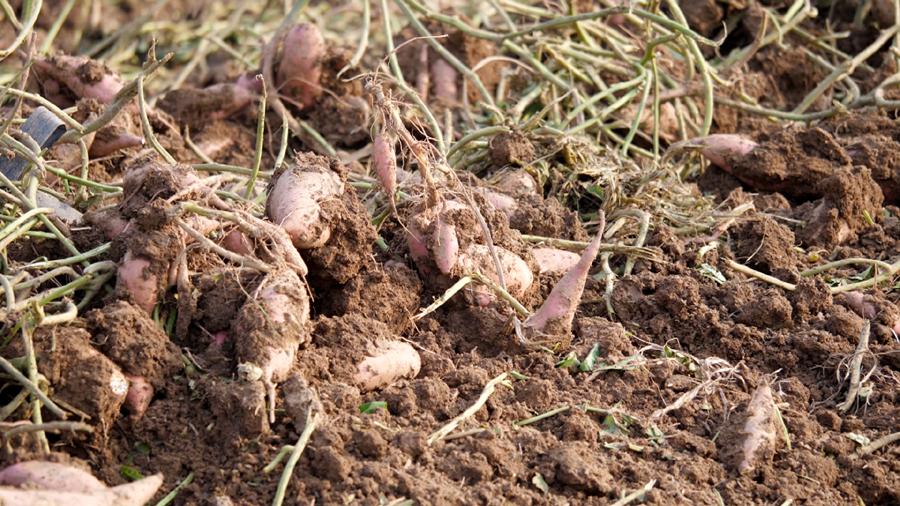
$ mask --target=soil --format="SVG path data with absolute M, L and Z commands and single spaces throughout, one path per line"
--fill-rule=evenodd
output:
M 900 120 L 875 111 L 848 112 L 822 122 L 782 127 L 726 106 L 716 110 L 719 132 L 742 131 L 760 144 L 726 171 L 712 166 L 689 182 L 723 209 L 750 202 L 754 207 L 718 230 L 690 233 L 654 223 L 645 246 L 659 258 L 637 260 L 631 274 L 616 278 L 610 296 L 599 260 L 592 269 L 571 333 L 540 347 L 517 339 L 515 314 L 501 298 L 479 306 L 471 285 L 432 313 L 416 316 L 457 280 L 438 274 L 434 260 L 413 258 L 406 238 L 412 228 L 426 234 L 433 248 L 439 213 L 456 231 L 460 251 L 487 241 L 478 220 L 451 184 L 440 207 L 427 207 L 421 184 L 402 186 L 411 196 L 395 209 L 372 209 L 372 199 L 349 183 L 352 151 L 368 142 L 372 111 L 359 82 L 336 76 L 351 57 L 345 48 L 332 48 L 326 59 L 326 92 L 302 117 L 341 150 L 338 157 L 290 152 L 283 169 L 308 163 L 339 173 L 347 191 L 320 206 L 331 236 L 324 246 L 299 252 L 310 270 L 303 279 L 278 261 L 267 274 L 214 255 L 185 234 L 178 221 L 188 219 L 176 202 L 197 200 L 216 210 L 214 196 L 187 164 L 200 159 L 186 144 L 186 126 L 201 152 L 221 163 L 250 166 L 256 129 L 255 109 L 205 122 L 206 113 L 232 101 L 234 90 L 189 88 L 167 92 L 149 118 L 161 142 L 180 163 L 173 166 L 139 145 L 90 163 L 99 180 L 123 184 L 121 199 L 93 208 L 71 238 L 83 250 L 113 241 L 102 259 L 119 263 L 127 253 L 149 259 L 160 304 L 153 314 L 139 308 L 128 288 L 111 282 L 74 321 L 33 330 L 39 371 L 49 380 L 50 396 L 94 430 L 50 435 L 50 460 L 83 464 L 108 485 L 124 484 L 128 468 L 166 476 L 158 501 L 190 473 L 194 479 L 178 493 L 173 505 L 271 504 L 284 464 L 264 469 L 286 446 L 298 443 L 311 410 L 321 415 L 287 487 L 285 504 L 587 504 L 611 504 L 653 482 L 642 504 L 900 504 L 900 444 L 889 445 L 868 455 L 858 455 L 859 443 L 897 432 L 900 418 L 900 286 L 893 280 L 878 287 L 833 295 L 831 286 L 859 281 L 867 265 L 846 265 L 811 277 L 804 271 L 831 261 L 865 258 L 893 263 L 900 253 Z M 509 212 L 494 207 L 480 190 L 470 192 L 497 246 L 528 261 L 533 236 L 588 241 L 583 214 L 563 206 L 528 168 L 544 153 L 528 137 L 512 129 L 485 142 L 493 179 L 460 176 L 472 189 L 493 189 L 516 202 Z M 769 108 L 792 109 L 825 76 L 809 71 L 800 50 L 771 46 L 755 54 L 734 79 L 740 89 Z M 360 364 L 389 342 L 408 344 L 419 354 L 420 368 L 382 388 L 369 389 L 359 381 Z M 770 387 L 773 399 L 762 423 L 773 430 L 748 470 L 739 469 L 756 391 Z M 683 2 L 690 26 L 712 38 L 744 2 Z M 445 48 L 470 66 L 498 53 L 493 44 L 429 24 Z M 846 410 L 848 366 L 868 320 L 869 350 L 862 359 L 867 391 Z M 11 245 L 7 260 L 66 257 L 55 242 L 31 238 Z M 396 52 L 412 86 L 426 61 L 440 57 L 418 39 Z M 152 387 L 152 401 L 142 414 L 126 407 L 127 376 L 144 378 Z M 11 451 L 0 452 L 0 467 L 39 455 L 30 435 L 4 439 Z M 519 299 L 531 312 L 543 301 L 555 280 L 537 276 Z M 284 350 L 282 368 L 249 381 L 240 365 L 263 365 Z M 477 72 L 492 94 L 506 64 L 494 61 Z M 894 12 L 874 1 L 863 27 L 885 26 Z M 796 286 L 792 291 L 734 270 L 732 261 Z M 278 258 L 274 239 L 263 245 L 259 233 L 249 250 L 263 258 Z M 443 438 L 433 434 L 477 403 L 484 403 Z M 126 109 L 120 132 L 141 133 L 136 110 Z M 59 99 L 89 117 L 97 106 L 67 95 Z M 26 354 L 17 338 L 0 349 L 6 358 Z M 237 226 L 230 222 L 203 234 L 219 241 Z M 266 167 L 270 167 L 279 142 L 267 131 Z M 838 26 L 850 30 L 842 14 L 848 2 L 834 2 Z M 4 405 L 19 392 L 5 383 L 0 393 Z M 738 37 L 752 33 L 752 20 L 743 19 Z M 863 30 L 857 26 L 846 43 L 858 44 Z M 270 386 L 274 386 L 274 420 L 269 419 Z M 831 104 L 827 93 L 812 108 Z M 467 101 L 481 99 L 469 85 Z M 266 307 L 276 298 L 290 307 Z M 489 396 L 484 388 L 502 374 Z M 415 37 L 408 28 L 397 42 Z

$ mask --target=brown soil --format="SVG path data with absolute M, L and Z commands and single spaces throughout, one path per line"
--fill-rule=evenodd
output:
M 411 225 L 433 235 L 438 209 L 425 209 L 422 186 L 403 186 L 412 196 L 376 228 L 360 192 L 352 188 L 321 206 L 332 236 L 324 247 L 301 252 L 310 270 L 303 283 L 291 273 L 274 288 L 295 304 L 286 311 L 266 312 L 258 293 L 286 271 L 265 274 L 205 252 L 178 228 L 176 207 L 166 200 L 209 198 L 188 165 L 169 166 L 147 149 L 135 147 L 91 164 L 103 180 L 123 182 L 122 199 L 92 213 L 71 233 L 78 248 L 89 249 L 109 240 L 107 226 L 115 217 L 128 223 L 103 259 L 118 263 L 127 251 L 151 259 L 161 305 L 153 315 L 131 304 L 122 288 L 102 291 L 76 321 L 34 329 L 38 370 L 48 379 L 51 397 L 95 429 L 92 433 L 49 434 L 53 461 L 76 461 L 110 484 L 124 483 L 123 466 L 166 476 L 157 501 L 191 472 L 194 481 L 178 493 L 174 505 L 270 504 L 284 465 L 263 471 L 285 446 L 297 443 L 310 408 L 322 414 L 288 486 L 285 504 L 393 504 L 406 498 L 416 504 L 612 504 L 654 480 L 643 504 L 900 504 L 900 444 L 860 456 L 858 442 L 898 431 L 900 289 L 894 280 L 876 289 L 833 295 L 829 287 L 852 281 L 866 266 L 850 265 L 807 278 L 802 272 L 825 262 L 860 257 L 896 263 L 900 252 L 900 122 L 869 112 L 846 114 L 818 124 L 783 128 L 722 106 L 715 119 L 720 130 L 739 129 L 761 144 L 727 171 L 711 167 L 696 181 L 699 189 L 724 208 L 751 201 L 755 207 L 709 237 L 654 224 L 647 245 L 662 256 L 658 261 L 638 260 L 631 275 L 617 278 L 607 307 L 605 278 L 590 277 L 571 333 L 541 348 L 518 342 L 512 310 L 500 300 L 482 307 L 471 303 L 471 286 L 425 318 L 412 319 L 455 281 L 410 256 L 405 237 Z M 543 154 L 527 136 L 513 132 L 491 140 L 489 158 L 498 191 L 514 199 L 517 208 L 506 215 L 473 191 L 475 202 L 492 232 L 494 243 L 526 258 L 531 245 L 521 234 L 583 241 L 589 238 L 578 213 L 545 196 L 536 183 L 501 181 L 504 169 L 525 170 Z M 202 151 L 219 162 L 250 165 L 255 137 L 255 108 L 241 116 L 203 122 L 205 112 L 231 99 L 188 89 L 168 93 L 150 119 L 162 143 L 183 164 L 198 160 L 181 137 L 186 125 Z M 327 93 L 303 117 L 339 148 L 366 143 L 371 112 L 357 80 L 345 81 L 335 75 L 349 59 L 345 49 L 333 49 L 326 60 Z M 747 95 L 771 107 L 792 108 L 822 79 L 795 52 L 771 46 L 755 56 L 734 79 Z M 362 361 L 387 340 L 413 345 L 422 362 L 418 375 L 369 391 L 355 377 Z M 748 471 L 738 470 L 754 391 L 768 384 L 785 427 L 768 413 L 764 422 L 777 428 Z M 239 363 L 260 362 L 275 348 L 291 348 L 288 372 L 276 373 L 275 422 L 268 420 L 267 383 L 239 377 Z M 738 2 L 681 2 L 692 27 L 713 37 L 730 14 L 752 8 Z M 865 396 L 845 411 L 847 368 L 867 319 L 871 325 Z M 470 66 L 497 52 L 493 45 L 452 32 L 439 41 Z M 474 212 L 466 207 L 441 217 L 457 228 L 460 250 L 486 241 Z M 144 377 L 153 387 L 153 400 L 141 417 L 127 411 L 125 375 Z M 17 241 L 7 254 L 10 260 L 63 256 L 54 241 Z M 507 373 L 483 405 L 444 438 L 429 440 L 432 434 L 476 403 L 489 381 Z M 36 456 L 31 436 L 14 436 L 0 456 L 0 467 Z M 415 84 L 423 40 L 397 51 L 409 82 Z M 335 159 L 303 151 L 288 157 L 336 171 L 346 180 L 348 169 Z M 791 291 L 731 269 L 729 259 L 797 286 Z M 548 293 L 550 281 L 538 278 L 520 302 L 532 311 Z M 864 27 L 886 26 L 889 9 L 876 0 Z M 487 65 L 479 74 L 493 93 L 501 64 Z M 0 349 L 9 358 L 25 355 L 19 338 Z M 846 28 L 846 0 L 833 9 L 840 27 Z M 135 111 L 129 111 L 122 130 L 136 133 Z M 489 184 L 473 176 L 461 176 L 471 187 L 485 189 Z M 179 254 L 190 252 L 186 272 L 178 272 Z M 2 405 L 19 393 L 3 384 Z M 98 112 L 84 101 L 77 103 L 84 115 Z M 209 233 L 217 240 L 235 225 Z M 20 420 L 29 416 L 25 406 L 14 413 Z M 592 369 L 584 360 L 597 349 Z M 812 109 L 829 105 L 827 94 Z

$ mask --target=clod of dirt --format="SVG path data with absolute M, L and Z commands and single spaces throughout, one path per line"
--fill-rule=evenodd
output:
M 800 238 L 804 243 L 828 248 L 853 240 L 862 229 L 871 226 L 871 220 L 878 215 L 883 203 L 883 196 L 880 188 L 872 178 L 869 169 L 864 167 L 840 168 L 829 177 L 822 180 L 817 187 L 824 197 L 817 205 L 801 218 L 808 224 L 800 231 Z
M 180 368 L 179 349 L 170 341 L 161 328 L 140 309 L 122 300 L 90 312 L 86 316 L 87 324 L 92 336 L 93 343 L 108 357 L 119 366 L 126 374 L 143 377 L 157 390 L 163 388 L 168 377 Z
M 368 138 L 369 134 L 367 127 L 370 123 L 371 111 L 367 101 L 359 96 L 351 95 L 337 97 L 327 94 L 320 98 L 310 113 L 310 122 L 317 131 L 332 145 L 343 146 L 353 146 Z
M 317 301 L 323 314 L 334 316 L 340 316 L 348 314 L 358 314 L 386 324 L 397 334 L 403 334 L 412 324 L 412 317 L 419 308 L 422 291 L 422 282 L 413 270 L 403 264 L 389 261 L 385 263 L 381 269 L 371 269 L 353 277 L 347 284 L 327 293 Z
M 732 248 L 737 260 L 765 273 L 773 274 L 777 276 L 796 272 L 798 260 L 794 251 L 795 239 L 790 229 L 767 216 L 755 216 L 747 220 L 740 222 L 732 226 L 730 232 L 732 238 Z
M 215 428 L 216 432 L 225 435 L 227 440 L 236 440 L 240 438 L 253 438 L 269 432 L 269 420 L 267 416 L 265 388 L 261 382 L 230 381 L 207 375 L 198 383 L 198 391 L 204 393 L 205 401 L 214 417 Z
M 281 387 L 284 403 L 284 409 L 287 416 L 293 423 L 294 427 L 297 432 L 302 432 L 305 427 L 307 416 L 310 412 L 323 412 L 323 406 L 316 393 L 302 376 L 294 375 L 283 383 Z
M 525 166 L 532 162 L 535 156 L 535 150 L 534 146 L 528 138 L 523 134 L 519 132 L 508 132 L 497 135 L 490 140 L 490 154 L 491 160 L 495 167 L 500 168 L 512 165 Z
M 337 283 L 344 284 L 356 278 L 360 272 L 371 268 L 373 257 L 371 253 L 377 234 L 366 209 L 355 192 L 346 192 L 339 197 L 321 203 L 321 222 L 330 232 L 330 237 L 323 246 L 305 251 L 304 258 L 310 266 L 310 280 L 312 285 Z
M 539 468 L 547 483 L 570 487 L 591 495 L 607 495 L 615 489 L 615 480 L 604 465 L 597 461 L 585 443 L 574 443 L 569 445 L 560 446 L 549 451 L 543 458 Z
M 789 301 L 777 290 L 769 289 L 765 293 L 758 295 L 749 303 L 742 306 L 735 318 L 736 322 L 763 328 L 779 329 L 792 326 L 792 307 Z
M 635 350 L 623 326 L 619 323 L 610 321 L 601 317 L 583 317 L 575 319 L 575 333 L 580 342 L 588 344 L 599 344 L 605 360 L 614 362 L 634 354 Z
M 54 390 L 52 395 L 89 415 L 93 424 L 97 426 L 97 434 L 104 439 L 119 415 L 120 408 L 125 400 L 129 384 L 124 374 L 111 360 L 92 347 L 90 343 L 90 334 L 82 328 L 71 326 L 56 326 L 46 330 L 40 327 L 35 334 L 35 344 L 40 372 L 47 377 Z
M 723 10 L 716 0 L 702 0 L 698 1 L 690 0 L 681 0 L 679 3 L 689 26 L 697 32 L 703 35 L 708 36 L 721 27 L 724 14 Z

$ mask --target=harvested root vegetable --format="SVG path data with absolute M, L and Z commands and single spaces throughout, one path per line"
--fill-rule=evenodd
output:
M 730 170 L 733 167 L 735 160 L 748 154 L 758 146 L 756 142 L 741 135 L 735 134 L 712 134 L 706 137 L 694 139 L 687 142 L 701 146 L 701 154 L 705 157 L 712 163 L 726 170 Z
M 843 301 L 860 316 L 867 319 L 873 319 L 878 315 L 874 304 L 865 300 L 865 296 L 863 293 L 856 291 L 853 291 L 842 294 Z
M 435 263 L 442 274 L 450 274 L 457 262 L 459 254 L 459 244 L 455 226 L 448 223 L 442 218 L 442 214 L 439 214 L 435 225 L 436 229 L 434 234 L 435 242 L 432 247 Z
M 138 376 L 126 375 L 129 385 L 125 401 L 125 405 L 134 418 L 141 418 L 151 403 L 154 393 L 154 387 L 142 377 Z
M 488 203 L 496 209 L 502 212 L 508 216 L 512 216 L 518 208 L 518 204 L 514 198 L 504 194 L 490 190 L 483 190 L 482 194 Z
M 228 250 L 243 255 L 248 255 L 252 253 L 254 248 L 252 243 L 242 231 L 235 229 L 227 233 L 221 240 L 221 245 Z
M 740 450 L 740 459 L 737 465 L 738 471 L 742 473 L 753 469 L 759 460 L 766 458 L 771 459 L 774 454 L 777 441 L 775 405 L 770 386 L 764 382 L 754 392 L 747 408 L 747 417 L 743 429 L 744 438 Z
M 394 205 L 394 196 L 396 189 L 397 168 L 394 147 L 394 141 L 390 136 L 383 134 L 377 134 L 373 140 L 372 164 L 381 185 L 392 206 Z
M 494 246 L 503 268 L 504 281 L 509 294 L 517 298 L 524 296 L 533 283 L 534 279 L 532 271 L 526 262 L 516 254 L 501 247 Z M 499 278 L 496 271 L 494 259 L 488 246 L 477 244 L 471 244 L 463 253 L 459 255 L 457 271 L 463 274 L 475 272 L 480 273 L 496 284 L 499 284 Z M 474 288 L 475 302 L 481 306 L 486 306 L 495 300 L 494 294 L 489 288 L 482 286 Z
M 292 27 L 285 35 L 282 41 L 281 57 L 276 68 L 275 83 L 279 90 L 293 103 L 301 108 L 309 107 L 319 98 L 323 90 L 320 84 L 322 72 L 321 62 L 325 52 L 325 42 L 319 29 L 314 24 L 304 23 Z
M 354 381 L 362 391 L 369 391 L 388 386 L 401 378 L 414 378 L 418 373 L 421 366 L 421 360 L 417 351 L 409 344 L 398 341 L 378 341 L 368 351 L 369 356 L 359 363 L 357 367 L 358 371 L 354 376 Z
M 63 98 L 67 95 L 59 86 L 65 87 L 74 98 L 79 99 L 83 98 L 94 99 L 104 104 L 112 102 L 116 95 L 124 85 L 122 79 L 105 65 L 89 58 L 81 56 L 72 56 L 59 54 L 45 58 L 39 58 L 34 61 L 33 67 L 48 98 L 58 104 L 70 105 L 73 100 Z
M 260 283 L 248 301 L 244 303 L 234 324 L 235 348 L 238 361 L 238 374 L 244 381 L 261 381 L 265 386 L 269 404 L 269 420 L 274 423 L 275 384 L 287 379 L 299 347 L 309 341 L 310 335 L 307 325 L 310 313 L 309 299 L 304 284 L 293 270 L 280 270 L 268 274 Z
M 247 109 L 252 103 L 256 96 L 249 84 L 245 85 L 229 83 L 219 83 L 201 89 L 183 88 L 169 91 L 159 102 L 158 107 L 178 120 L 194 127 L 201 128 L 208 125 L 213 121 L 225 119 Z
M 0 504 L 22 506 L 57 506 L 80 505 L 103 506 L 144 506 L 152 498 L 163 483 L 163 475 L 157 474 L 119 486 L 108 488 L 101 482 L 88 473 L 77 468 L 57 463 L 38 461 L 30 461 L 11 466 L 0 472 L 0 484 L 14 486 L 0 486 Z
M 458 99 L 458 89 L 457 82 L 460 74 L 443 58 L 434 58 L 430 63 L 430 75 L 435 98 L 446 103 L 455 103 Z
M 493 185 L 502 192 L 508 195 L 533 195 L 539 193 L 538 185 L 533 176 L 523 169 L 516 169 L 502 172 L 496 179 Z M 533 148 L 520 148 L 519 151 L 530 151 L 533 158 Z M 527 138 L 521 138 L 520 143 L 528 142 L 529 147 L 531 145 Z M 519 153 L 519 157 L 529 156 L 528 153 Z
M 572 266 L 554 287 L 542 306 L 524 322 L 524 326 L 534 334 L 563 335 L 569 335 L 572 329 L 572 323 L 584 289 L 589 270 L 599 250 L 605 225 L 605 217 L 601 211 L 600 220 L 601 224 L 595 237 L 584 251 L 576 264 Z
M 26 487 L 47 490 L 64 490 L 78 493 L 89 492 L 106 488 L 105 484 L 86 471 L 76 467 L 52 462 L 36 461 L 27 461 L 12 465 L 0 471 L 0 486 L 11 487 Z
M 327 168 L 329 164 L 320 157 L 311 154 L 298 157 L 297 164 L 283 172 L 271 183 L 267 203 L 267 213 L 269 218 L 284 229 L 297 249 L 309 249 L 323 246 L 330 238 L 331 230 L 321 214 L 321 204 L 330 199 L 339 197 L 345 191 L 340 176 Z
M 106 129 L 101 129 L 95 136 L 90 145 L 89 155 L 92 159 L 105 157 L 124 149 L 141 146 L 145 143 L 143 137 L 123 132 L 117 135 L 108 135 L 111 133 Z
M 149 313 L 152 311 L 158 300 L 158 277 L 150 271 L 151 263 L 147 258 L 133 255 L 128 250 L 118 267 L 117 290 L 124 292 L 132 302 Z
M 540 274 L 547 274 L 553 276 L 562 275 L 574 268 L 579 262 L 580 256 L 573 252 L 552 248 L 536 248 L 530 251 L 538 266 Z

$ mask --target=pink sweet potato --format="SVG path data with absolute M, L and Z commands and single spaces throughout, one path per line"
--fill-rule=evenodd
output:
M 126 375 L 129 385 L 124 404 L 134 418 L 141 418 L 149 406 L 154 394 L 154 387 L 141 376 Z
M 442 58 L 437 57 L 430 62 L 430 74 L 435 97 L 440 101 L 447 103 L 452 103 L 458 101 L 458 87 L 457 82 L 460 74 L 446 61 Z
M 775 418 L 775 405 L 770 386 L 764 382 L 754 392 L 747 408 L 747 417 L 742 431 L 744 436 L 740 450 L 740 459 L 737 465 L 738 471 L 742 473 L 751 470 L 757 465 L 758 461 L 766 455 L 770 458 L 774 454 L 777 441 Z
M 242 307 L 233 328 L 239 375 L 244 381 L 261 381 L 265 385 L 269 402 L 269 421 L 274 423 L 275 384 L 285 380 L 288 376 L 299 346 L 309 341 L 310 335 L 307 326 L 310 314 L 309 298 L 305 286 L 293 270 L 281 270 L 270 273 L 263 279 L 250 298 Z
M 146 258 L 139 256 L 133 256 L 129 250 L 119 265 L 118 269 L 117 288 L 126 293 L 135 304 L 148 312 L 152 311 L 158 300 L 158 277 L 150 272 L 151 262 Z
M 562 275 L 571 270 L 574 266 L 578 264 L 580 257 L 578 254 L 568 251 L 552 248 L 534 248 L 531 252 L 539 268 L 539 273 L 553 276 Z
M 267 214 L 272 221 L 279 225 L 287 232 L 297 249 L 309 249 L 323 246 L 329 240 L 331 233 L 330 227 L 322 220 L 320 203 L 332 198 L 340 196 L 344 190 L 340 177 L 335 173 L 327 170 L 319 170 L 318 166 L 303 167 L 298 165 L 282 172 L 271 186 L 267 202 Z
M 233 229 L 224 236 L 221 241 L 221 245 L 228 250 L 243 255 L 248 255 L 252 253 L 254 248 L 252 243 L 243 232 L 238 229 Z
M 19 483 L 20 488 L 0 486 L 0 504 L 22 506 L 60 506 L 79 505 L 102 506 L 143 506 L 149 502 L 163 483 L 163 476 L 158 474 L 116 487 L 108 488 L 90 475 L 73 467 L 47 462 L 36 461 L 28 462 L 30 474 L 44 478 L 33 481 L 27 480 Z M 52 473 L 59 475 L 51 478 Z
M 95 136 L 93 140 L 90 144 L 89 155 L 91 159 L 106 157 L 126 148 L 142 146 L 144 142 L 143 137 L 123 132 L 114 136 L 108 136 L 106 130 L 101 129 Z
M 487 201 L 491 206 L 509 216 L 510 216 L 518 209 L 518 204 L 514 198 L 504 194 L 490 190 L 483 190 L 483 195 Z
M 82 56 L 72 56 L 60 54 L 44 58 L 39 58 L 34 61 L 34 69 L 44 89 L 55 88 L 59 92 L 55 94 L 48 93 L 50 99 L 57 103 L 68 105 L 68 101 L 64 100 L 62 91 L 58 86 L 63 85 L 77 99 L 83 98 L 94 99 L 104 104 L 112 102 L 116 95 L 124 85 L 122 79 L 103 64 Z
M 713 164 L 727 170 L 731 169 L 735 160 L 750 153 L 754 149 L 759 145 L 756 142 L 741 135 L 735 134 L 712 134 L 703 138 L 693 139 L 688 142 L 701 146 L 701 154 L 709 160 Z
M 377 134 L 373 140 L 372 164 L 384 192 L 393 206 L 394 202 L 394 194 L 396 190 L 397 166 L 393 140 L 390 136 L 383 134 Z
M 418 373 L 421 366 L 421 360 L 417 351 L 410 345 L 404 342 L 396 341 L 378 341 L 367 351 L 369 356 L 358 364 L 354 380 L 361 390 L 368 391 L 388 386 L 401 378 L 414 378 Z
M 106 485 L 101 482 L 88 472 L 76 467 L 52 462 L 36 461 L 27 461 L 12 465 L 0 471 L 0 486 L 11 487 L 26 487 L 47 490 L 62 490 L 79 493 L 105 489 Z
M 286 97 L 300 108 L 306 108 L 312 105 L 323 92 L 320 82 L 322 72 L 321 61 L 325 53 L 325 42 L 319 29 L 313 24 L 304 23 L 292 27 L 286 34 L 282 42 L 282 48 L 281 57 L 276 70 L 276 85 Z
M 432 247 L 435 263 L 442 274 L 450 274 L 457 262 L 459 254 L 459 244 L 455 226 L 448 223 L 443 219 L 442 213 L 437 216 L 435 227 L 434 242 Z
M 539 193 L 538 185 L 533 176 L 524 169 L 507 170 L 497 176 L 494 182 L 494 186 L 505 194 L 510 195 L 533 195 Z
M 494 246 L 501 263 L 507 290 L 514 297 L 518 298 L 523 297 L 534 282 L 533 274 L 527 263 L 517 255 L 501 247 Z M 460 274 L 478 272 L 485 276 L 493 282 L 499 284 L 499 279 L 492 254 L 488 246 L 477 244 L 472 244 L 460 255 L 458 261 Z M 485 306 L 491 303 L 495 298 L 493 292 L 487 287 L 479 286 L 474 289 L 475 299 L 478 305 Z
M 560 280 L 554 287 L 542 306 L 525 321 L 525 327 L 535 334 L 567 335 L 571 332 L 573 320 L 582 295 L 589 270 L 599 250 L 605 225 L 605 217 L 601 211 L 601 224 L 594 239 L 583 252 L 579 260 Z

